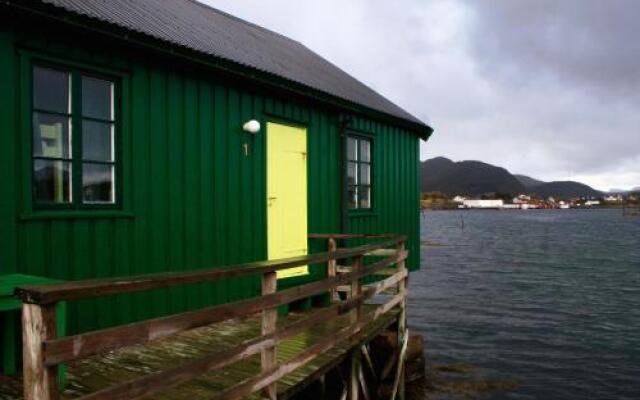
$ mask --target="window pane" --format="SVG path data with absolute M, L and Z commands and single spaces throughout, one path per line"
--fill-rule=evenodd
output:
M 366 185 L 370 185 L 370 164 L 360 163 L 359 166 L 359 180 L 358 184 Z
M 357 194 L 358 188 L 355 186 L 349 186 L 347 194 L 348 197 L 347 202 L 348 208 L 351 209 L 357 208 L 358 201 L 357 198 Z
M 69 132 L 69 118 L 55 115 L 39 113 L 33 113 L 33 156 L 60 158 L 70 158 L 71 150 L 71 142 Z
M 38 160 L 34 160 L 34 174 L 33 189 L 34 199 L 36 202 L 57 203 L 67 203 L 71 201 L 71 163 L 66 161 Z
M 360 186 L 359 188 L 358 186 L 359 204 L 360 208 L 369 208 L 371 207 L 370 196 L 370 187 L 366 186 Z
M 115 198 L 114 183 L 114 169 L 113 165 L 83 163 L 82 191 L 84 203 L 113 203 Z
M 370 142 L 369 140 L 361 139 L 359 142 L 360 148 L 359 161 L 370 162 L 371 158 L 370 157 Z
M 82 126 L 83 134 L 82 138 L 83 160 L 98 161 L 113 161 L 113 123 L 104 123 L 87 120 L 83 120 Z
M 82 78 L 82 105 L 83 115 L 88 117 L 109 120 L 113 120 L 113 84 L 112 82 L 90 77 L 84 76 Z
M 70 77 L 69 73 L 41 67 L 34 67 L 33 72 L 33 99 L 35 108 L 43 110 L 68 114 L 70 111 L 70 100 L 69 96 L 70 90 Z
M 356 155 L 357 147 L 357 141 L 356 139 L 352 137 L 348 137 L 347 140 L 347 160 L 351 160 L 353 161 L 357 160 L 357 153 Z
M 353 162 L 349 162 L 348 164 L 347 179 L 347 184 L 350 185 L 355 185 L 358 183 L 357 180 L 357 163 Z

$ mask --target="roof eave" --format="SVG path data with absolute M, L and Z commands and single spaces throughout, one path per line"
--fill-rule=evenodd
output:
M 258 82 L 263 85 L 273 87 L 298 94 L 341 109 L 347 111 L 378 118 L 402 127 L 416 134 L 423 140 L 428 140 L 434 130 L 428 125 L 399 117 L 356 103 L 351 102 L 342 98 L 310 87 L 292 80 L 227 59 L 206 53 L 201 52 L 160 39 L 142 32 L 135 31 L 91 16 L 78 14 L 49 4 L 45 4 L 35 0 L 29 0 L 17 2 L 8 0 L 3 4 L 17 10 L 38 15 L 43 18 L 64 24 L 121 40 L 132 45 L 141 46 L 172 57 L 178 57 L 233 75 Z M 86 21 L 97 22 L 97 24 L 87 24 Z

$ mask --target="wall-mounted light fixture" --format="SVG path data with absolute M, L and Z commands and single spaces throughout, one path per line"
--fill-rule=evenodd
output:
M 243 126 L 243 130 L 251 134 L 257 134 L 260 130 L 261 126 L 259 121 L 255 120 L 251 120 L 246 122 Z

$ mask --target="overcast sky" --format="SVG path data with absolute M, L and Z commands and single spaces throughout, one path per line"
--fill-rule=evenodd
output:
M 444 156 L 457 160 L 475 159 L 503 166 L 515 173 L 521 173 L 545 180 L 579 180 L 602 190 L 640 186 L 640 1 L 630 0 L 521 0 L 409 0 L 395 1 L 373 0 L 325 0 L 316 2 L 288 0 L 203 0 L 210 5 L 298 40 L 435 128 L 434 136 L 421 148 L 422 159 Z

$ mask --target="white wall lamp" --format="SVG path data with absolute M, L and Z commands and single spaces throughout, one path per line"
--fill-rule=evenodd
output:
M 260 130 L 261 126 L 259 121 L 255 120 L 251 120 L 246 122 L 243 126 L 243 130 L 251 134 L 257 134 Z
M 248 133 L 252 135 L 256 135 L 260 130 L 261 126 L 260 122 L 254 119 L 250 120 L 243 124 L 243 130 Z M 244 153 L 245 157 L 248 157 L 249 153 L 249 145 L 246 141 L 243 145 Z

